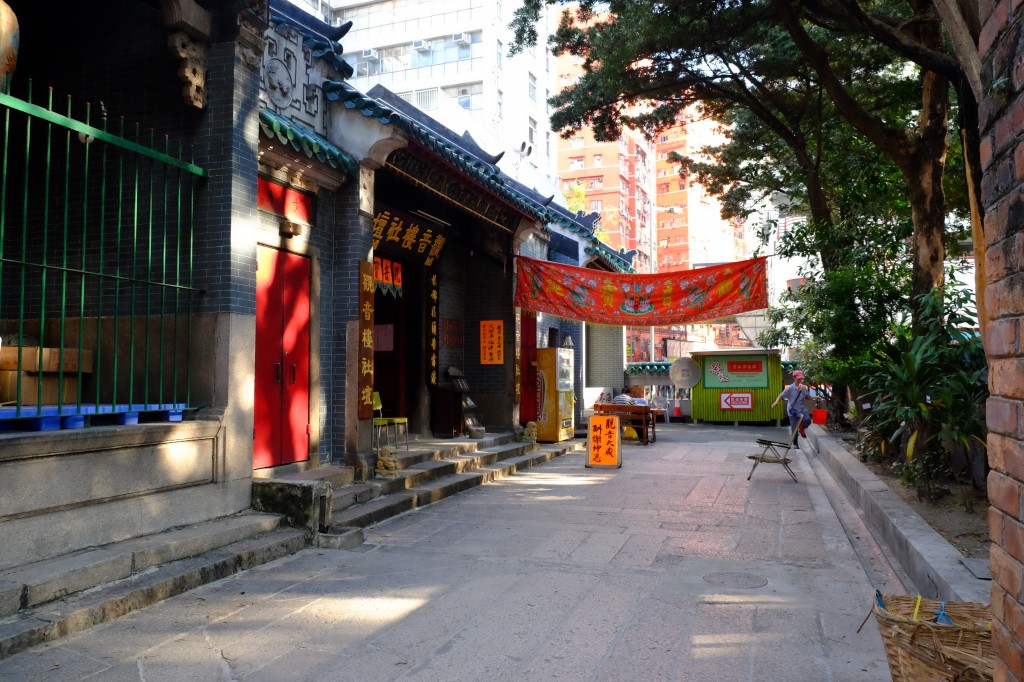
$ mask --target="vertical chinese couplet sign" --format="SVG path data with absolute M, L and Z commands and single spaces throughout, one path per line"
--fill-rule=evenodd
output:
M 589 420 L 588 439 L 588 454 L 586 467 L 621 467 L 622 463 L 620 455 L 621 433 L 618 416 L 591 416 Z
M 427 379 L 428 385 L 434 386 L 438 384 L 438 367 L 439 363 L 438 350 L 438 344 L 439 332 L 438 328 L 439 316 L 439 297 L 438 274 L 431 272 L 429 279 L 429 298 L 428 305 L 429 309 L 428 328 L 428 334 L 426 334 L 427 354 L 429 361 L 427 367 Z
M 359 337 L 358 418 L 363 419 L 373 418 L 374 358 L 374 264 L 369 261 L 359 261 Z
M 480 324 L 480 343 L 481 365 L 500 365 L 504 364 L 503 350 L 504 346 L 503 320 L 482 320 Z
M 522 347 L 522 309 L 517 307 L 515 311 L 514 348 L 514 404 L 519 405 L 521 402 L 521 382 L 522 378 L 521 373 Z

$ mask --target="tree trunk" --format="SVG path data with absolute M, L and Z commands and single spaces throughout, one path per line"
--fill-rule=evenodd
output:
M 828 406 L 829 416 L 834 424 L 848 424 L 846 414 L 849 408 L 849 393 L 847 385 L 843 384 L 833 384 Z
M 812 39 L 800 21 L 792 0 L 773 0 L 781 20 L 801 52 L 822 79 L 822 83 L 840 113 L 899 167 L 907 187 L 912 208 L 913 236 L 912 308 L 915 333 L 919 333 L 921 323 L 917 298 L 943 283 L 945 254 L 943 242 L 945 212 L 942 174 L 948 146 L 947 135 L 949 81 L 935 71 L 921 67 L 922 106 L 916 125 L 900 132 L 889 128 L 884 121 L 863 107 L 846 88 L 831 66 L 828 53 Z M 936 14 L 930 16 L 931 0 L 909 0 L 917 19 L 908 29 L 921 47 L 941 51 L 944 47 L 941 23 Z
M 919 318 L 918 297 L 943 284 L 944 278 L 945 250 L 943 239 L 945 224 L 945 201 L 942 180 L 948 148 L 948 80 L 934 72 L 924 71 L 922 75 L 922 106 L 914 149 L 901 167 L 909 191 L 912 210 L 913 232 L 912 306 L 914 331 L 919 332 L 923 321 Z

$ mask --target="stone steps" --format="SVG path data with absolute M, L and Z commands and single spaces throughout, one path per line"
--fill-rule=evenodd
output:
M 298 551 L 309 544 L 306 530 L 281 527 L 280 515 L 247 512 L 237 515 L 82 551 L 0 572 L 0 659 L 35 645 L 70 635 L 199 586 Z
M 363 528 L 582 447 L 579 441 L 551 445 L 513 442 L 512 434 L 489 434 L 482 439 L 417 441 L 398 453 L 399 468 L 395 475 L 356 482 L 352 468 L 329 465 L 273 478 L 253 478 L 253 510 L 220 519 L 80 551 L 0 572 L 0 659 L 42 643 L 59 639 L 224 577 L 294 553 L 311 545 L 336 549 L 350 549 L 363 543 Z
M 495 442 L 478 450 L 446 455 L 438 450 L 433 457 L 423 457 L 420 452 L 399 455 L 400 464 L 412 463 L 389 477 L 379 476 L 368 484 L 334 487 L 334 510 L 331 520 L 332 533 L 342 529 L 362 529 L 401 514 L 427 505 L 468 489 L 511 475 L 518 471 L 552 459 L 568 452 L 583 449 L 583 443 L 576 441 L 553 444 L 520 443 L 500 438 Z

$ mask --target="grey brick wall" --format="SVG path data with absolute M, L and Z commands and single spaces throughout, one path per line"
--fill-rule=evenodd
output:
M 238 61 L 234 43 L 214 45 L 209 54 L 209 99 L 207 112 L 196 149 L 197 162 L 207 170 L 208 180 L 197 204 L 195 263 L 195 284 L 204 291 L 199 298 L 198 311 L 255 314 L 255 243 L 250 227 L 257 222 L 256 195 L 258 134 L 254 112 L 258 109 L 258 72 Z M 246 128 L 235 125 L 236 121 L 248 121 Z
M 457 320 L 463 322 L 463 346 L 449 346 L 441 345 L 439 355 L 439 383 L 447 383 L 447 378 L 445 373 L 449 367 L 454 366 L 465 371 L 469 334 L 468 323 L 466 318 L 467 274 L 466 262 L 469 258 L 468 252 L 461 243 L 451 241 L 446 246 L 446 253 L 436 268 L 439 279 L 439 314 L 441 318 Z M 482 287 L 473 289 L 479 295 L 482 291 Z
M 465 370 L 469 384 L 476 395 L 500 395 L 511 392 L 512 360 L 514 356 L 514 318 L 512 313 L 513 283 L 511 262 L 507 267 L 479 254 L 468 259 L 466 266 L 466 289 Z M 504 365 L 480 365 L 480 324 L 481 320 L 504 320 Z
M 556 345 L 564 345 L 566 336 L 572 336 L 574 351 L 574 392 L 577 398 L 575 417 L 578 425 L 582 419 L 584 377 L 585 365 L 583 358 L 583 323 L 550 315 L 538 314 L 536 343 L 538 348 L 547 347 L 549 343 L 549 333 L 553 328 L 556 332 Z M 549 241 L 534 234 L 528 239 L 524 241 L 520 250 L 523 256 L 559 263 L 578 266 L 578 261 L 564 253 L 554 251 L 548 252 Z
M 586 329 L 586 370 L 585 385 L 592 387 L 612 387 L 618 389 L 624 385 L 624 360 L 625 354 L 622 327 L 587 324 Z
M 322 247 L 321 264 L 320 338 L 321 386 L 321 461 L 343 462 L 345 453 L 345 424 L 348 419 L 357 419 L 357 415 L 348 415 L 346 409 L 346 393 L 357 389 L 346 385 L 347 354 L 346 341 L 346 324 L 358 318 L 358 263 L 368 253 L 371 242 L 368 226 L 360 218 L 358 207 L 358 183 L 349 181 L 333 194 L 327 194 L 317 205 L 323 209 L 324 216 L 318 216 L 318 223 L 323 225 L 325 243 Z
M 339 359 L 335 357 L 336 332 L 335 309 L 336 291 L 331 282 L 336 268 L 334 261 L 335 221 L 337 198 L 333 192 L 319 192 L 316 201 L 316 219 L 309 236 L 309 244 L 317 253 L 317 260 L 313 275 L 319 278 L 315 289 L 320 297 L 314 303 L 317 315 L 316 322 L 319 326 L 319 347 L 311 350 L 319 362 L 319 378 L 318 413 L 312 416 L 312 426 L 318 434 L 319 440 L 318 454 L 321 462 L 333 461 L 335 441 L 331 417 L 338 408 L 333 398 L 333 393 L 340 371 L 343 384 L 344 372 L 335 366 Z M 344 415 L 344 400 L 339 407 Z
M 523 241 L 520 246 L 520 254 L 527 257 L 537 259 L 546 259 L 547 255 L 547 240 L 535 234 L 531 234 L 528 238 Z

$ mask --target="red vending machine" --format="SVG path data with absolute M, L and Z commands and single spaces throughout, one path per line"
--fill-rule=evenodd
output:
M 575 398 L 573 392 L 573 350 L 565 348 L 543 348 L 537 350 L 538 416 L 538 440 L 544 442 L 556 442 L 572 439 L 574 435 L 574 410 Z

